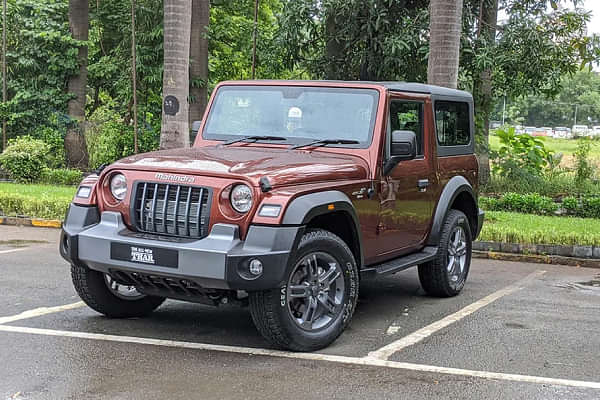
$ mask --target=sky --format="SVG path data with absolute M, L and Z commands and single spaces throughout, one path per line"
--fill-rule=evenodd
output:
M 583 8 L 592 12 L 592 16 L 590 21 L 588 24 L 588 33 L 591 34 L 593 33 L 600 34 L 600 0 L 584 0 Z

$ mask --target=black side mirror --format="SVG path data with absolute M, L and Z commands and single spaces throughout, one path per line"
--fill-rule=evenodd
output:
M 410 160 L 416 158 L 417 145 L 416 134 L 412 131 L 402 130 L 392 131 L 390 152 L 390 156 L 384 165 L 384 175 L 388 175 L 397 164 L 401 161 Z
M 193 146 L 193 144 L 200 128 L 201 124 L 202 121 L 193 121 L 192 124 L 190 136 L 190 142 Z
M 191 130 L 194 135 L 198 135 L 197 134 L 200 128 L 201 124 L 202 121 L 193 121 Z

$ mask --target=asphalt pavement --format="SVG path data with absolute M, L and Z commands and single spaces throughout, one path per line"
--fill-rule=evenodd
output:
M 216 308 L 169 300 L 147 319 L 110 320 L 81 305 L 71 284 L 68 266 L 57 252 L 58 229 L 0 226 L 0 399 L 391 399 L 519 399 L 600 399 L 600 270 L 561 266 L 474 259 L 468 283 L 461 295 L 446 300 L 427 297 L 419 286 L 416 270 L 410 270 L 382 279 L 361 283 L 358 307 L 351 326 L 332 346 L 314 354 L 299 354 L 275 351 L 258 333 L 252 323 L 248 310 L 231 306 Z

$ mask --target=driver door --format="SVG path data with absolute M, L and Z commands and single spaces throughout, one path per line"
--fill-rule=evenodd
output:
M 437 179 L 434 172 L 431 133 L 425 131 L 431 127 L 431 113 L 425 112 L 432 109 L 429 99 L 417 97 L 413 98 L 397 97 L 391 96 L 388 101 L 388 116 L 384 162 L 389 158 L 390 154 L 391 133 L 396 130 L 409 130 L 415 133 L 417 140 L 416 158 L 398 163 L 387 176 L 381 176 L 381 185 L 380 210 L 378 230 L 379 257 L 384 258 L 390 258 L 412 252 L 422 247 L 427 235 L 433 212 L 434 190 Z

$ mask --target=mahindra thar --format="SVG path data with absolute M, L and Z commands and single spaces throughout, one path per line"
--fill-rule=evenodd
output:
M 82 180 L 63 225 L 59 252 L 70 263 L 74 287 L 88 307 L 113 318 L 141 317 L 152 312 L 167 298 L 216 305 L 237 303 L 249 306 L 254 323 L 262 335 L 276 347 L 298 351 L 312 351 L 330 345 L 350 323 L 354 313 L 361 279 L 394 273 L 416 265 L 424 292 L 435 297 L 457 296 L 465 284 L 470 267 L 472 243 L 482 228 L 483 213 L 478 207 L 478 165 L 474 152 L 473 98 L 468 92 L 421 84 L 321 81 L 243 81 L 220 83 L 214 91 L 191 148 L 153 152 L 124 158 Z

